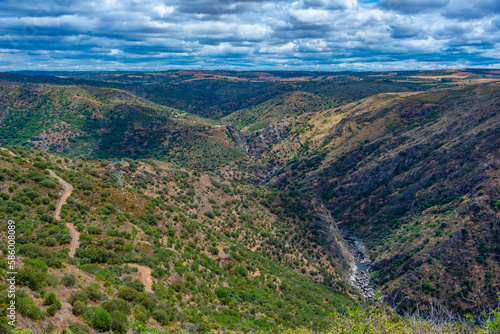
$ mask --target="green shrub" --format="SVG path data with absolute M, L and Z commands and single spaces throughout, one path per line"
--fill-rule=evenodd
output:
M 46 273 L 35 268 L 30 266 L 25 266 L 18 270 L 17 277 L 17 282 L 22 285 L 27 286 L 32 290 L 39 290 L 43 288 L 46 284 Z
M 134 318 L 136 321 L 145 322 L 149 319 L 150 315 L 148 311 L 141 305 L 139 304 L 135 306 L 133 310 L 133 314 Z
M 94 187 L 93 183 L 85 179 L 81 179 L 80 181 L 80 185 L 77 187 L 79 188 L 86 191 L 92 191 Z
M 153 313 L 153 318 L 158 321 L 161 325 L 167 326 L 171 324 L 175 319 L 175 317 L 174 313 L 165 309 L 156 309 Z
M 115 254 L 99 248 L 93 247 L 91 247 L 87 249 L 78 248 L 76 252 L 77 257 L 82 258 L 87 258 L 89 259 L 91 263 L 106 263 L 109 259 L 118 257 L 117 256 L 116 254 Z
M 70 274 L 64 274 L 61 280 L 62 284 L 68 287 L 71 287 L 75 285 L 76 283 L 76 278 L 74 275 Z
M 58 309 L 58 307 L 54 304 L 50 305 L 47 309 L 46 312 L 48 316 L 54 316 Z
M 23 255 L 28 258 L 41 260 L 45 262 L 49 267 L 54 268 L 61 268 L 62 266 L 61 260 L 56 257 L 54 253 L 41 246 L 34 244 L 29 244 L 21 245 L 19 248 L 19 254 Z M 49 219 L 54 219 L 50 216 L 48 216 Z
M 26 295 L 25 297 L 17 298 L 16 301 L 16 308 L 19 312 L 21 314 L 28 317 L 33 320 L 37 320 L 45 318 L 44 317 L 44 313 L 37 307 L 32 299 Z
M 96 283 L 92 283 L 86 288 L 86 292 L 88 297 L 91 301 L 100 301 L 104 299 L 105 297 L 104 293 L 101 291 L 101 287 Z
M 111 327 L 112 320 L 110 315 L 104 308 L 95 306 L 90 306 L 83 312 L 82 316 L 84 320 L 92 324 L 93 327 L 101 331 L 108 331 Z
M 143 292 L 145 291 L 145 287 L 144 286 L 139 280 L 134 280 L 132 281 L 127 283 L 127 287 L 128 286 L 138 291 L 139 292 Z
M 118 311 L 126 315 L 130 315 L 131 314 L 131 310 L 129 305 L 125 300 L 121 299 L 109 299 L 111 300 L 106 300 L 100 305 L 110 313 L 115 312 L 113 311 Z
M 116 333 L 127 333 L 127 332 L 129 328 L 129 323 L 127 318 L 125 315 L 118 311 L 114 311 L 110 313 L 110 314 L 112 321 L 111 325 L 111 329 Z
M 86 290 L 82 290 L 84 291 L 78 291 L 72 292 L 68 300 L 68 302 L 72 305 L 76 304 L 75 303 L 75 302 L 80 301 L 84 303 L 85 304 L 89 301 L 88 294 Z
M 53 189 L 56 188 L 57 184 L 51 180 L 50 179 L 46 179 L 42 181 L 41 182 L 40 184 L 45 187 Z
M 138 291 L 127 286 L 122 286 L 119 290 L 117 294 L 117 297 L 130 302 L 135 300 L 138 297 L 139 293 Z
M 47 294 L 44 299 L 44 304 L 45 306 L 56 305 L 57 309 L 61 309 L 61 303 L 57 298 L 55 293 L 53 292 L 51 292 Z
M 90 334 L 91 332 L 90 328 L 87 326 L 86 325 L 75 322 L 70 321 L 68 324 L 68 328 L 70 329 L 73 334 Z
M 75 316 L 79 316 L 82 314 L 83 314 L 87 307 L 85 303 L 79 300 L 78 300 L 74 302 L 72 308 L 72 312 Z
M 23 261 L 25 264 L 25 265 L 33 267 L 41 271 L 46 272 L 47 272 L 48 268 L 48 265 L 43 261 L 38 259 L 34 259 L 27 258 L 23 259 Z

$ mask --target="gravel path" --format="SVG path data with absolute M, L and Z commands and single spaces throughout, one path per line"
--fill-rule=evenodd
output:
M 54 219 L 61 219 L 60 214 L 62 206 L 67 203 L 67 199 L 71 194 L 73 189 L 72 185 L 68 183 L 51 170 L 49 170 L 50 176 L 57 178 L 60 184 L 63 188 L 63 193 L 56 205 L 56 208 L 54 212 Z M 79 245 L 79 237 L 80 233 L 77 230 L 73 223 L 66 223 L 66 227 L 69 229 L 70 233 L 72 239 L 70 245 L 70 250 L 68 254 L 70 257 L 74 257 L 77 249 Z

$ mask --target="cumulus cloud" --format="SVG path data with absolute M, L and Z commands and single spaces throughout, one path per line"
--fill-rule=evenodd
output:
M 0 70 L 35 69 L 156 69 L 187 68 L 267 69 L 366 70 L 463 67 L 472 66 L 497 67 L 500 62 L 500 2 L 496 0 L 385 0 L 376 1 L 356 0 L 306 0 L 284 1 L 251 0 L 95 0 L 86 2 L 74 0 L 5 0 L 0 2 Z
M 378 2 L 381 8 L 398 11 L 404 13 L 413 13 L 434 11 L 444 7 L 448 4 L 450 0 L 409 0 L 405 1 L 397 0 L 382 0 Z

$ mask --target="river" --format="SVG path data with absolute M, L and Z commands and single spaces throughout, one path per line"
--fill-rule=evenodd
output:
M 366 247 L 362 241 L 358 238 L 346 231 L 341 230 L 341 233 L 348 246 L 349 250 L 354 258 L 354 263 L 351 264 L 351 270 L 350 281 L 352 285 L 356 287 L 365 298 L 371 300 L 376 300 L 375 293 L 375 287 L 369 275 L 371 268 L 371 261 L 368 255 Z

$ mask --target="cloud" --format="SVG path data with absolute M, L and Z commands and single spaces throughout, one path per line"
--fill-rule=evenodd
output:
M 304 0 L 286 1 L 244 0 L 95 0 L 86 2 L 73 0 L 47 0 L 42 2 L 33 0 L 5 0 L 0 3 L 0 70 L 37 69 L 118 69 L 122 70 L 188 68 L 267 69 L 366 70 L 461 67 L 468 66 L 498 66 L 500 62 L 500 2 L 496 0 L 382 0 L 378 2 L 347 0 Z
M 444 7 L 448 4 L 450 0 L 380 0 L 378 4 L 382 9 L 392 10 L 404 13 L 416 13 L 430 11 L 434 11 Z

